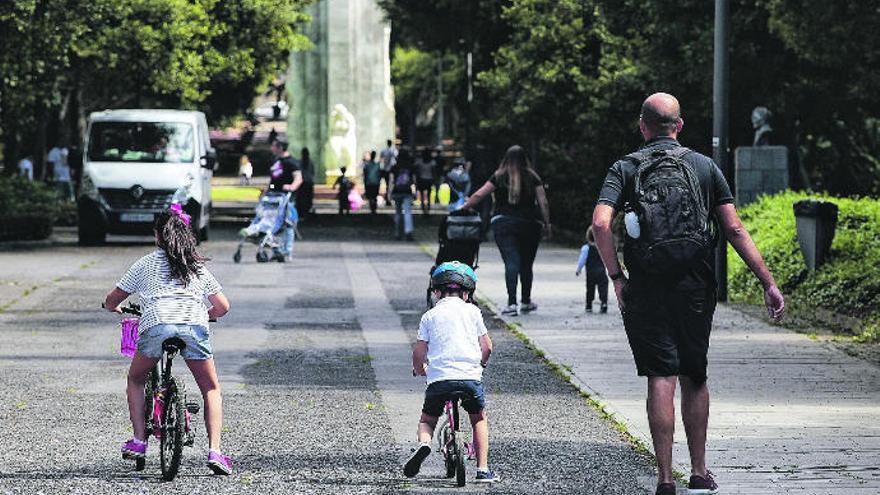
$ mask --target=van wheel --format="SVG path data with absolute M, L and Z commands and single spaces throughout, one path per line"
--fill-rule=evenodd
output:
M 81 222 L 78 226 L 78 244 L 81 246 L 94 246 L 103 245 L 106 241 L 106 233 L 98 227 L 85 225 Z

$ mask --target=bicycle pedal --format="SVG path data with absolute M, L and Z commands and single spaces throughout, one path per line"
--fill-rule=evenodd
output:
M 200 407 L 198 403 L 191 402 L 187 402 L 189 403 L 186 403 L 186 409 L 189 413 L 194 414 L 198 413 L 200 411 Z

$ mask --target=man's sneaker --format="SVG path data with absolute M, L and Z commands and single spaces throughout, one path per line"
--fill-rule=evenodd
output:
M 516 304 L 513 304 L 509 305 L 501 311 L 501 314 L 507 316 L 518 316 L 519 312 Z
M 215 474 L 222 475 L 228 475 L 232 473 L 232 458 L 214 450 L 210 450 L 208 456 L 207 465 Z
M 404 467 L 404 475 L 409 478 L 416 476 L 419 472 L 421 465 L 424 460 L 431 452 L 431 446 L 428 444 L 421 444 L 418 448 L 414 450 Z
M 663 483 L 658 485 L 654 495 L 676 495 L 676 485 L 673 483 Z
M 585 307 L 585 312 L 587 313 L 591 313 L 593 312 L 592 305 L 590 305 Z
M 523 303 L 520 307 L 520 311 L 524 313 L 528 313 L 537 310 L 538 307 L 536 303 L 530 302 L 528 303 Z
M 607 304 L 602 304 L 600 307 L 600 313 L 606 313 L 608 312 L 608 308 Z
M 475 483 L 495 483 L 500 481 L 500 476 L 495 473 L 491 470 L 482 471 L 478 470 L 475 479 Z
M 132 460 L 145 458 L 147 447 L 147 442 L 140 442 L 133 438 L 123 444 L 122 449 L 122 458 Z
M 711 472 L 707 471 L 706 476 L 700 476 L 695 474 L 691 476 L 688 485 L 688 495 L 709 495 L 718 493 L 718 486 L 713 477 Z

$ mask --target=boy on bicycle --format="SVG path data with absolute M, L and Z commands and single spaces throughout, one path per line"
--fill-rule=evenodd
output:
M 404 476 L 414 477 L 419 471 L 423 461 L 431 451 L 430 445 L 437 422 L 452 394 L 460 394 L 462 407 L 468 412 L 473 429 L 474 444 L 477 460 L 477 483 L 492 483 L 500 480 L 499 476 L 488 468 L 488 430 L 482 374 L 492 351 L 492 343 L 478 307 L 467 303 L 475 288 L 476 275 L 468 265 L 455 261 L 441 264 L 432 273 L 432 290 L 439 303 L 422 316 L 412 358 L 414 375 L 427 377 L 427 387 L 418 429 L 419 445 L 404 467 Z

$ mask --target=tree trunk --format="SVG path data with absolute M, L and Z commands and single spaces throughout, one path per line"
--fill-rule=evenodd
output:
M 39 112 L 39 116 L 37 121 L 35 137 L 33 149 L 35 173 L 35 177 L 42 181 L 46 181 L 48 174 L 46 157 L 47 149 L 47 131 L 50 112 L 48 108 L 42 108 Z M 39 170 L 39 175 L 37 175 L 36 170 Z

